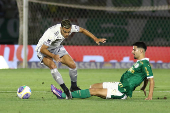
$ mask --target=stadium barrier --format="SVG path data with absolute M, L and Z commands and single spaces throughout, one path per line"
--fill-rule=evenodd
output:
M 133 57 L 132 52 L 131 54 L 132 48 L 132 46 L 64 46 L 65 48 L 76 62 L 78 67 L 83 69 L 86 68 L 94 69 L 105 68 L 127 68 L 131 67 L 136 60 Z M 148 47 L 146 54 L 146 57 L 150 58 L 150 61 L 152 68 L 161 68 L 170 69 L 170 47 Z M 23 54 L 23 46 L 19 45 L 0 45 L 0 55 L 2 55 L 6 61 L 10 69 L 11 68 L 22 68 Z M 39 59 L 37 57 L 35 50 L 36 45 L 30 45 L 27 47 L 28 51 L 27 58 L 28 68 L 47 68 L 39 63 Z M 59 63 L 57 68 L 66 68 L 66 66 Z

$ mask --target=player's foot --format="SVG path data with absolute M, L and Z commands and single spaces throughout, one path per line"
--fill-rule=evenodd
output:
M 63 98 L 62 97 L 62 90 L 57 89 L 52 83 L 51 85 L 51 91 L 54 92 L 52 93 L 56 95 L 58 99 L 65 99 Z
M 82 90 L 80 88 L 76 86 L 77 87 L 70 87 L 70 91 L 73 92 L 73 91 Z
M 64 92 L 66 95 L 66 99 L 72 99 L 72 97 L 71 93 L 68 89 L 65 91 Z

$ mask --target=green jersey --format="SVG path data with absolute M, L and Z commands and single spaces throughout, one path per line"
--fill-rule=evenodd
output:
M 129 96 L 132 97 L 132 93 L 135 89 L 138 86 L 147 78 L 152 78 L 153 76 L 152 70 L 150 65 L 149 60 L 148 58 L 143 58 L 145 59 L 139 60 L 128 70 L 123 74 L 120 80 L 121 84 L 120 82 L 119 88 L 122 89 L 120 88 L 125 88 L 126 90 L 127 91 L 123 93 L 125 93 Z

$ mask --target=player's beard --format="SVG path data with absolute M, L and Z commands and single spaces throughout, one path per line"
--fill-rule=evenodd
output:
M 65 37 L 66 38 L 68 38 L 67 34 Z
M 65 39 L 69 37 L 68 36 L 64 36 Z
M 135 56 L 134 54 L 134 59 L 137 59 Z

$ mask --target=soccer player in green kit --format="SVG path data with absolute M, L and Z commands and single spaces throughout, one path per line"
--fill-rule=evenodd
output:
M 151 67 L 149 63 L 149 58 L 145 58 L 145 53 L 147 49 L 147 47 L 145 43 L 143 42 L 137 42 L 133 44 L 133 48 L 132 53 L 134 55 L 134 59 L 137 59 L 137 62 L 121 76 L 120 82 L 108 82 L 98 83 L 91 85 L 89 89 L 74 91 L 75 92 L 71 92 L 72 96 L 72 98 L 87 98 L 92 96 L 96 96 L 107 99 L 125 99 L 129 96 L 130 97 L 132 97 L 132 94 L 136 87 L 139 86 L 144 80 L 143 86 L 140 88 L 144 93 L 146 97 L 146 93 L 145 89 L 148 83 L 149 80 L 150 84 L 149 89 L 149 94 L 147 98 L 144 100 L 152 100 L 153 93 L 154 87 L 154 80 L 152 71 Z M 53 93 L 57 96 L 58 99 L 61 99 L 66 98 L 66 95 L 60 90 L 54 87 L 54 85 L 51 85 L 51 89 Z

